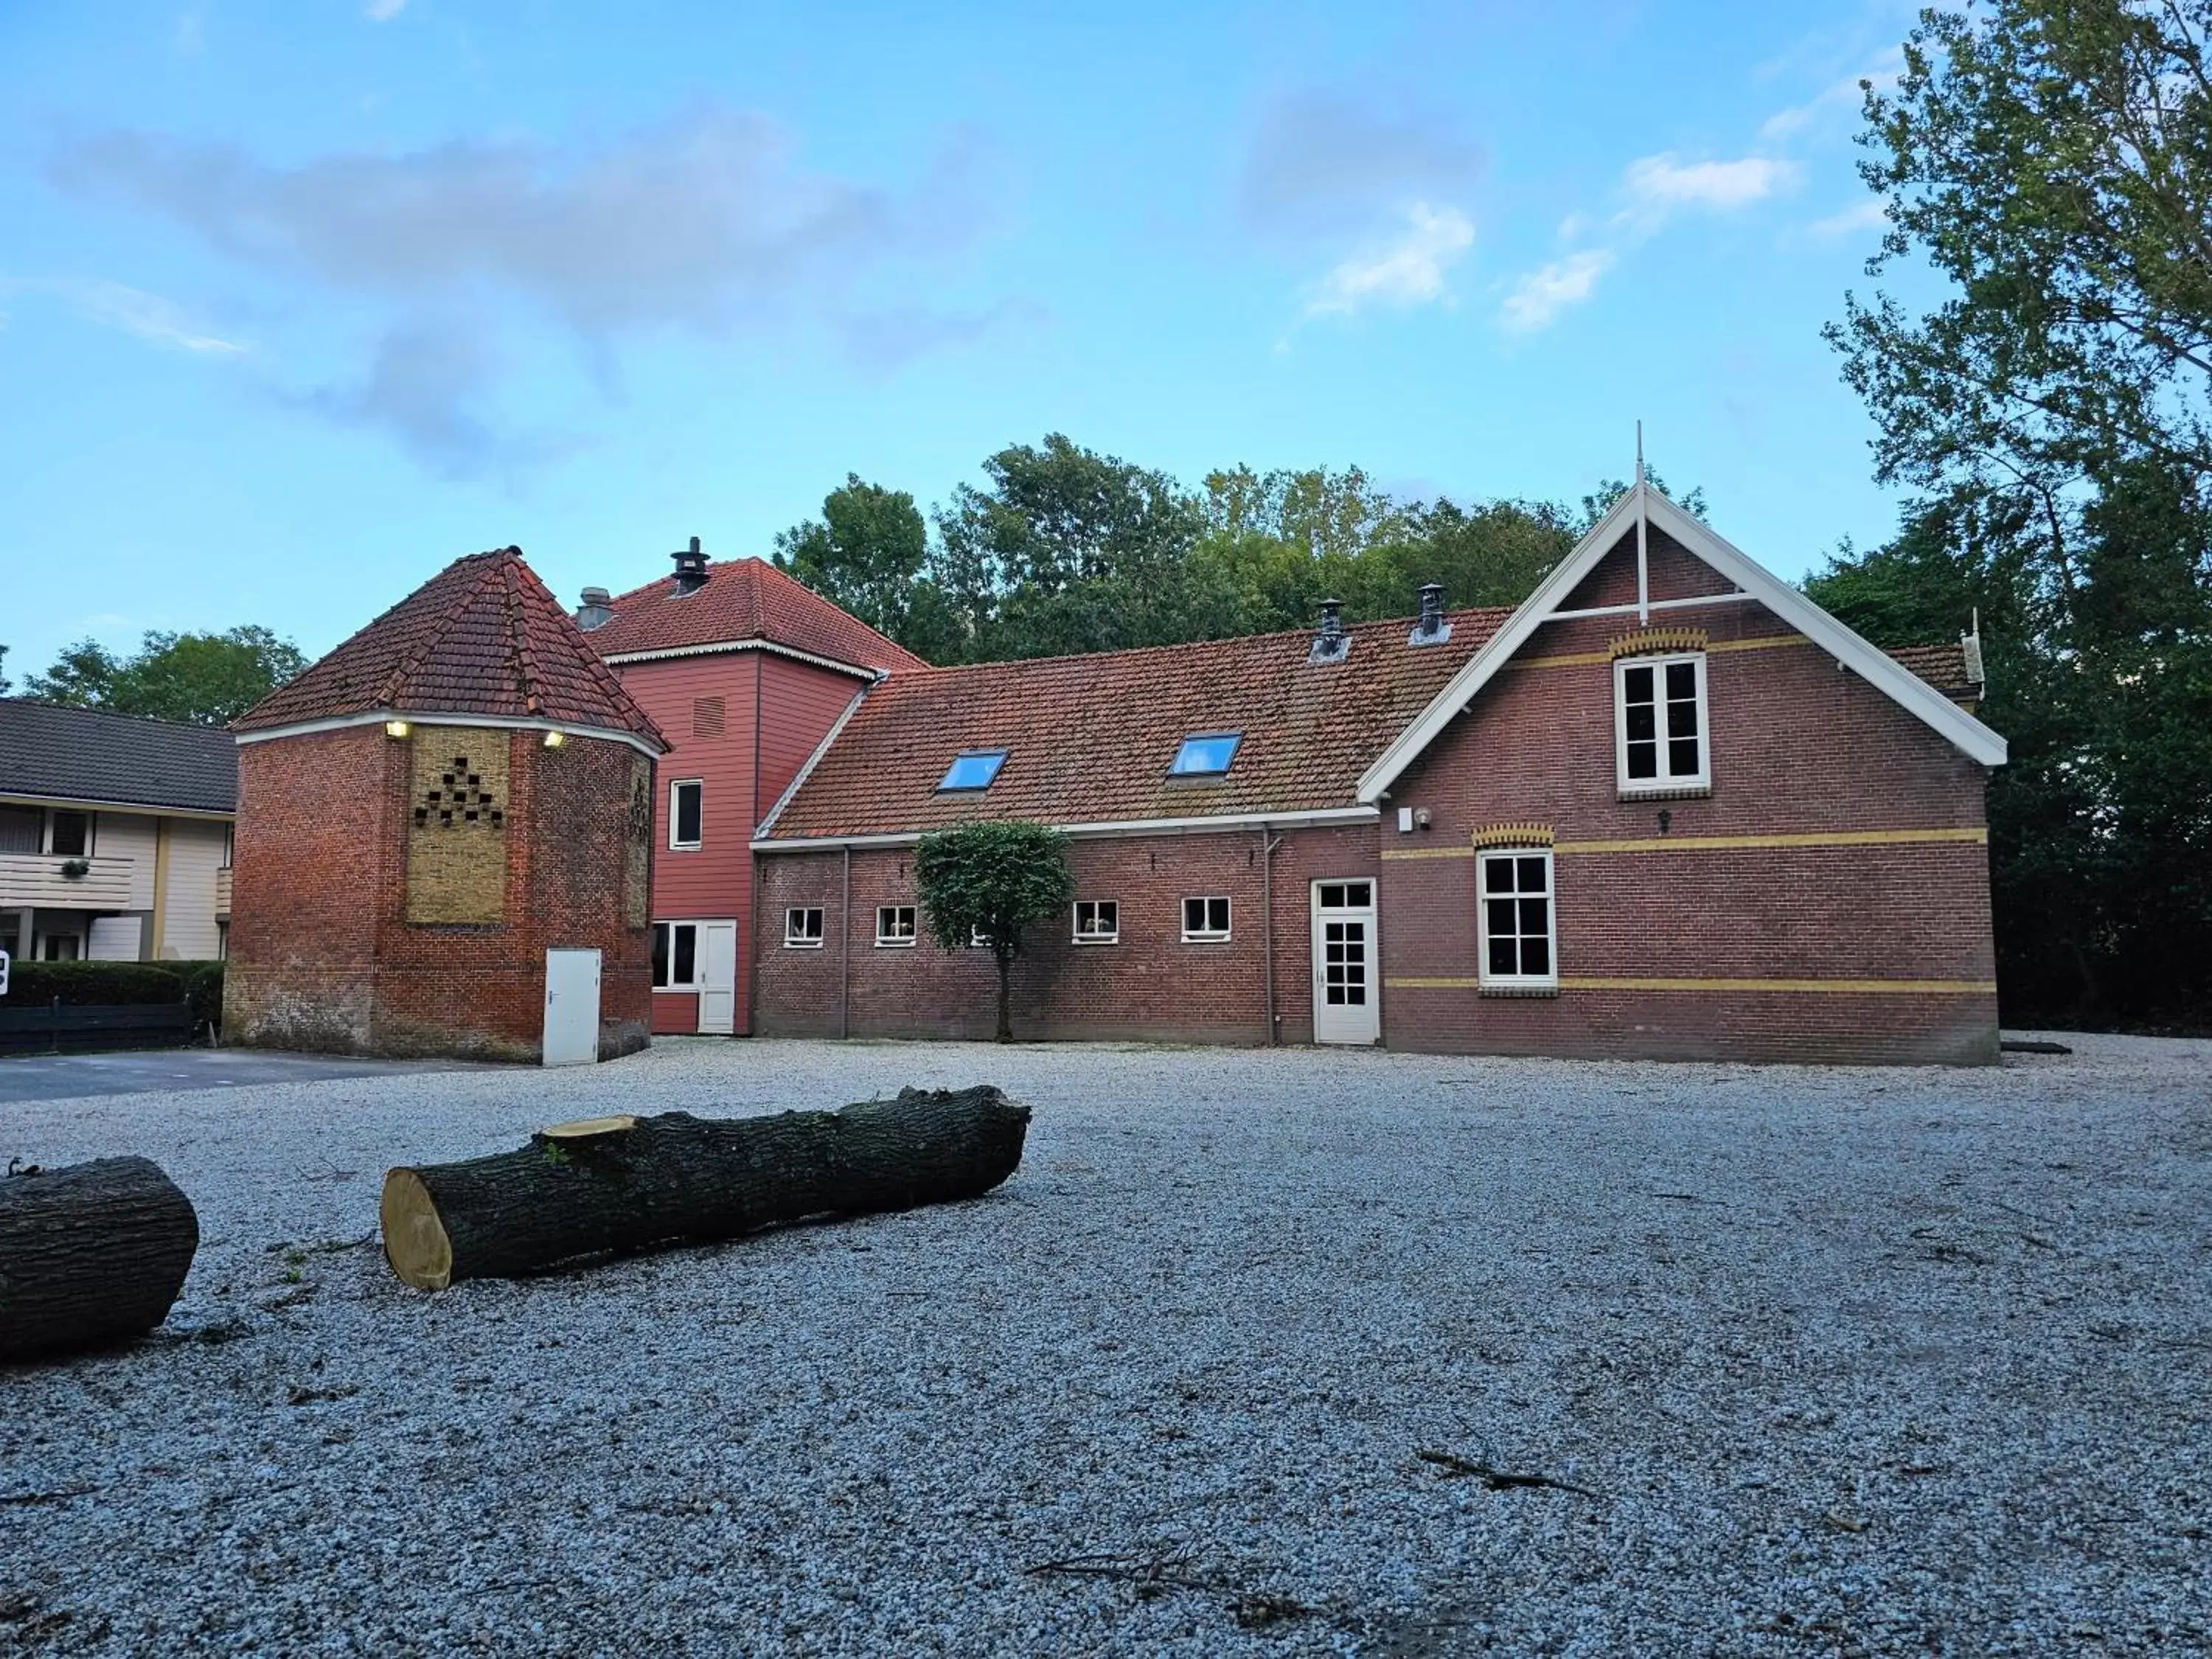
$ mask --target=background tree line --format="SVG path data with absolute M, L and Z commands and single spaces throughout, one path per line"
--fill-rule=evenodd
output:
M 35 701 L 206 726 L 225 725 L 303 670 L 307 661 L 294 643 L 260 626 L 245 625 L 213 635 L 147 630 L 137 652 L 119 657 L 89 637 L 64 647 L 46 673 L 28 675 L 21 694 Z M 0 672 L 0 696 L 11 694 L 11 682 Z M 0 670 L 4 670 L 7 647 L 0 644 Z

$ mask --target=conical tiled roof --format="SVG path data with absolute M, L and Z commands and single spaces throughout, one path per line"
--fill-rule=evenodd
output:
M 234 730 L 250 732 L 365 714 L 462 714 L 548 721 L 630 733 L 665 750 L 666 741 L 514 547 L 510 547 L 459 559 L 234 722 Z

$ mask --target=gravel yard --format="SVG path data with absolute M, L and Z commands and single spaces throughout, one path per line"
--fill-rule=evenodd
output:
M 203 1247 L 170 1325 L 138 1349 L 0 1374 L 0 1652 L 362 1654 L 2056 1654 L 2207 1651 L 2212 1615 L 2212 1044 L 2087 1037 L 2075 1053 L 1971 1073 L 1571 1064 L 1339 1052 L 682 1042 L 594 1072 L 460 1071 L 0 1106 L 0 1152 L 50 1164 L 133 1151 L 161 1161 L 199 1207 Z M 543 1123 L 611 1110 L 730 1114 L 989 1079 L 1036 1108 L 1023 1170 L 987 1200 L 422 1296 L 390 1277 L 372 1237 L 383 1169 L 510 1147 Z M 1420 1453 L 1569 1484 L 1499 1486 Z M 1025 1570 L 1086 1556 L 1117 1558 L 1100 1577 Z

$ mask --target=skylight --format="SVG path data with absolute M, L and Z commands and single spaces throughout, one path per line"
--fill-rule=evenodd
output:
M 1006 757 L 1007 750 L 1000 750 L 962 751 L 951 763 L 939 787 L 940 792 L 985 790 L 994 781 Z
M 1241 732 L 1194 734 L 1183 739 L 1170 772 L 1174 776 L 1213 776 L 1226 773 L 1241 743 Z

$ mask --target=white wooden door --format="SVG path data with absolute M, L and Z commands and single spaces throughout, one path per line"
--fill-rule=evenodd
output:
M 702 1034 L 731 1034 L 734 1032 L 737 957 L 737 925 L 734 921 L 699 922 L 699 988 L 697 1030 Z
M 542 1063 L 547 1066 L 592 1063 L 598 1059 L 601 972 L 601 952 L 595 949 L 550 949 L 546 953 L 545 996 Z
M 1379 991 L 1376 971 L 1375 883 L 1370 878 L 1319 879 L 1313 884 L 1311 903 L 1315 1040 L 1320 1043 L 1372 1044 L 1380 1040 Z

